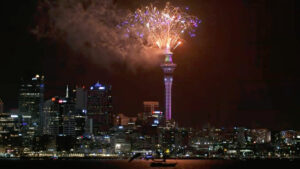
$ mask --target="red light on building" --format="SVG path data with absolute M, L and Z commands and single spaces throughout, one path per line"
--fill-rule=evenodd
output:
M 53 101 L 51 102 L 53 102 L 57 99 L 53 97 L 51 100 Z
M 158 111 L 153 111 L 153 114 L 162 114 L 164 112 Z

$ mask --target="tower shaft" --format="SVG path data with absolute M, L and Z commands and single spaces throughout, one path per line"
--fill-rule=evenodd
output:
M 176 64 L 173 63 L 172 58 L 172 54 L 166 54 L 165 62 L 162 65 L 161 63 L 161 67 L 164 73 L 165 94 L 165 117 L 166 121 L 170 121 L 172 118 L 172 89 L 173 77 L 173 73 L 176 67 Z

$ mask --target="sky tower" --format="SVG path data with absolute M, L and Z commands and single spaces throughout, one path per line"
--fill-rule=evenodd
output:
M 161 67 L 164 73 L 165 94 L 165 118 L 167 122 L 171 120 L 172 118 L 172 110 L 171 112 L 172 104 L 172 87 L 173 77 L 173 73 L 176 67 L 176 64 L 173 63 L 172 56 L 173 54 L 170 52 L 169 52 L 165 55 L 165 59 L 163 64 L 161 64 Z
M 156 7 L 151 4 L 136 10 L 135 12 L 131 14 L 118 26 L 124 30 L 125 36 L 129 38 L 140 39 L 148 45 L 154 48 L 159 48 L 165 55 L 165 61 L 161 65 L 162 70 L 164 71 L 165 93 L 165 112 L 166 122 L 170 122 L 172 119 L 171 104 L 173 75 L 172 75 L 176 67 L 172 60 L 173 51 L 180 45 L 182 44 L 182 39 L 186 33 L 192 37 L 196 37 L 196 29 L 201 22 L 196 16 L 189 15 L 187 12 L 189 8 L 181 9 L 178 7 L 172 6 L 168 1 L 163 9 L 161 9 Z

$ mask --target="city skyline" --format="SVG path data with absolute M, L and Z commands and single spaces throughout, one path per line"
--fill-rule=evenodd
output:
M 188 45 L 183 45 L 174 52 L 174 62 L 178 65 L 174 74 L 173 95 L 173 115 L 180 125 L 201 128 L 209 122 L 215 126 L 236 126 L 277 128 L 284 129 L 300 127 L 297 121 L 299 114 L 299 71 L 297 67 L 297 59 L 299 39 L 299 33 L 297 21 L 298 1 L 274 1 L 271 6 L 273 11 L 267 6 L 267 2 L 261 1 L 256 2 L 232 0 L 227 2 L 204 2 L 192 1 L 187 3 L 192 13 L 198 16 L 203 21 L 197 33 L 197 38 L 189 40 Z M 146 100 L 158 100 L 162 106 L 164 102 L 164 86 L 161 80 L 163 76 L 158 64 L 145 69 L 139 65 L 133 68 L 125 61 L 114 61 L 105 67 L 97 62 L 106 61 L 101 59 L 90 59 L 83 53 L 76 53 L 66 42 L 47 39 L 37 40 L 31 32 L 36 22 L 46 19 L 37 15 L 36 9 L 38 5 L 36 1 L 30 1 L 30 3 L 23 3 L 7 2 L 7 7 L 6 15 L 10 14 L 9 10 L 16 7 L 26 13 L 16 13 L 5 20 L 8 24 L 4 28 L 8 30 L 13 27 L 12 32 L 4 36 L 5 45 L 3 47 L 4 55 L 3 62 L 8 63 L 1 67 L 1 75 L 2 79 L 0 97 L 4 103 L 5 110 L 17 107 L 17 95 L 20 80 L 22 76 L 31 76 L 37 73 L 45 74 L 46 98 L 64 93 L 65 85 L 85 84 L 90 85 L 98 80 L 104 83 L 112 84 L 114 91 L 114 103 L 115 110 L 133 116 L 142 110 L 142 102 Z M 135 8 L 138 3 L 117 1 L 116 3 L 124 8 Z M 291 15 L 295 18 L 287 17 Z
M 1 2 L 3 22 L 0 68 L 0 168 L 83 168 L 89 169 L 160 168 L 196 169 L 221 168 L 299 168 L 300 160 L 300 71 L 299 67 L 300 43 L 300 0 L 137 0 L 29 0 L 23 1 L 11 0 Z

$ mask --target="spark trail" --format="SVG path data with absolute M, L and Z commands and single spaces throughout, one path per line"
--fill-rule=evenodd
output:
M 140 38 L 146 44 L 153 47 L 157 47 L 162 50 L 166 53 L 170 53 L 182 44 L 184 36 L 187 34 L 192 37 L 196 37 L 196 29 L 201 22 L 198 18 L 187 13 L 188 9 L 182 10 L 181 8 L 172 6 L 168 1 L 163 9 L 159 9 L 151 4 L 142 8 L 138 9 L 133 13 L 128 16 L 125 21 L 118 25 L 119 28 L 125 28 L 125 36 L 130 37 Z

